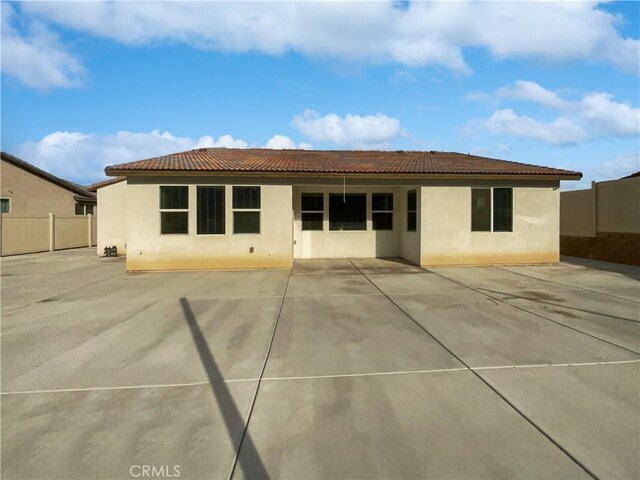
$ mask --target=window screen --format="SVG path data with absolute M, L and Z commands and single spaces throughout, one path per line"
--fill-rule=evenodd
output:
M 160 186 L 160 209 L 188 209 L 188 186 Z
M 330 194 L 329 199 L 329 224 L 330 230 L 366 230 L 366 194 L 362 193 L 357 193 L 353 194 Z
M 197 186 L 197 234 L 225 234 L 225 188 L 222 186 Z
M 256 186 L 233 186 L 233 209 L 260 209 L 260 187 Z
M 161 214 L 161 234 L 188 234 L 188 212 L 171 212 L 163 211 Z
M 319 231 L 323 230 L 324 200 L 324 193 L 301 193 L 301 206 L 302 230 L 312 230 Z
M 416 190 L 411 190 L 407 192 L 407 230 L 415 232 L 417 229 L 417 195 Z
M 471 198 L 472 222 L 471 231 L 491 231 L 491 189 L 471 189 Z
M 393 230 L 393 193 L 372 193 L 372 222 L 373 230 Z
M 188 195 L 188 186 L 160 186 L 160 210 L 173 210 L 171 211 L 160 211 L 160 225 L 161 234 L 188 234 L 188 210 L 189 206 Z
M 513 188 L 493 188 L 493 232 L 511 232 L 513 225 L 513 199 L 512 201 L 513 192 Z
M 235 234 L 260 234 L 260 211 L 261 206 L 260 195 L 260 186 L 233 186 L 233 213 L 234 223 L 233 230 Z

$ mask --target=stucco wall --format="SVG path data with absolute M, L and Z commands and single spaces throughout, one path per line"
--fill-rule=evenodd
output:
M 18 215 L 46 215 L 50 212 L 59 215 L 75 215 L 75 206 L 74 193 L 39 177 L 3 160 L 0 163 L 0 183 L 1 187 L 0 198 L 11 198 L 11 213 Z
M 591 189 L 587 190 L 581 190 L 562 192 L 560 196 L 560 231 L 562 235 L 593 237 L 596 232 L 596 222 L 595 191 Z
M 129 178 L 127 188 L 127 270 L 193 270 L 259 268 L 287 268 L 291 266 L 293 257 L 292 230 L 293 226 L 292 189 L 291 185 L 261 185 L 261 234 L 233 234 L 232 188 L 230 183 L 225 190 L 226 230 L 225 235 L 196 235 L 196 185 L 223 185 L 228 182 L 224 178 L 197 178 Z M 159 185 L 189 185 L 189 235 L 160 235 Z M 257 185 L 252 182 L 239 182 L 234 185 Z M 255 250 L 250 253 L 251 246 Z
M 597 231 L 602 232 L 631 233 L 640 233 L 640 177 L 633 177 L 631 178 L 600 182 L 596 183 L 597 193 Z
M 97 200 L 100 213 L 97 220 L 97 254 L 102 256 L 105 246 L 116 246 L 118 250 L 118 254 L 126 254 L 126 249 L 127 241 L 126 236 L 127 217 L 126 213 L 127 197 L 126 180 L 118 183 L 99 188 L 97 191 Z
M 1 255 L 12 255 L 48 251 L 50 248 L 50 220 L 48 215 L 42 216 L 32 216 L 13 214 L 2 214 L 0 217 L 0 233 L 1 237 L 0 252 Z
M 294 187 L 293 191 L 294 213 L 294 258 L 346 258 L 395 257 L 400 256 L 400 239 L 401 225 L 399 221 L 401 216 L 400 201 L 401 191 L 398 187 L 366 186 L 357 186 L 349 185 L 344 188 L 346 193 L 367 193 L 366 231 L 329 231 L 329 193 L 343 193 L 343 188 L 338 186 L 316 186 Z M 302 226 L 300 206 L 302 192 L 324 193 L 324 218 L 322 231 L 303 231 Z M 373 231 L 372 224 L 371 192 L 382 193 L 394 193 L 394 201 L 393 230 L 387 231 Z
M 559 262 L 559 192 L 556 188 L 558 183 L 529 183 L 511 184 L 503 182 L 475 182 L 464 186 L 453 186 L 435 185 L 422 187 L 421 265 L 452 265 L 542 263 Z M 513 232 L 471 232 L 471 191 L 471 187 L 500 187 L 513 186 Z

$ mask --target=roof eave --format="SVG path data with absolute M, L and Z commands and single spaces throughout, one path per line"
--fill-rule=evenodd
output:
M 110 176 L 138 177 L 159 176 L 249 176 L 254 177 L 258 176 L 271 177 L 298 177 L 302 176 L 319 177 L 340 177 L 375 178 L 417 178 L 440 179 L 458 179 L 462 178 L 475 179 L 528 179 L 551 180 L 580 180 L 582 176 L 581 172 L 522 174 L 496 173 L 400 173 L 386 172 L 382 173 L 326 172 L 265 171 L 240 171 L 228 170 L 224 171 L 218 170 L 213 171 L 205 170 L 133 170 L 115 169 L 107 167 L 104 172 Z

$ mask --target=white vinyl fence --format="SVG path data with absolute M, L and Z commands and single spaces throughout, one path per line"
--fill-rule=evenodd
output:
M 74 248 L 96 246 L 96 218 L 92 215 L 85 215 L 63 216 L 50 213 L 46 215 L 0 214 L 0 252 L 1 256 L 50 251 Z

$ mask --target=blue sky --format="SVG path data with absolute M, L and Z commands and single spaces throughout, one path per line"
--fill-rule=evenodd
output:
M 583 182 L 565 182 L 564 189 L 587 185 L 592 180 L 615 178 L 640 170 L 639 2 L 548 2 L 459 2 L 428 3 L 338 2 L 210 3 L 146 2 L 2 3 L 2 149 L 66 178 L 85 184 L 102 179 L 104 166 L 202 146 L 297 148 L 445 150 L 581 170 L 585 176 Z

